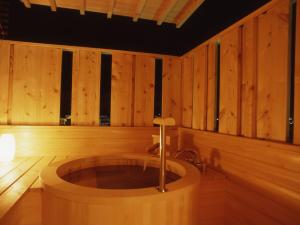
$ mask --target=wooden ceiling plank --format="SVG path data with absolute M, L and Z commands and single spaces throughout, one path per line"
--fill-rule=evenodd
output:
M 57 9 L 56 0 L 49 0 L 50 5 L 51 9 L 51 11 L 56 11 Z
M 177 0 L 164 0 L 161 4 L 156 13 L 155 12 L 154 20 L 156 20 L 158 25 L 160 25 L 164 22 L 167 17 L 169 13 L 176 4 L 179 1 Z
M 23 0 L 23 4 L 24 4 L 26 8 L 31 8 L 31 4 L 29 0 Z
M 80 15 L 85 15 L 86 5 L 86 0 L 81 0 L 80 11 Z
M 140 17 L 140 16 L 142 13 L 146 3 L 146 0 L 138 0 L 137 6 L 135 12 L 135 16 L 134 14 L 133 21 L 136 22 L 137 22 Z
M 107 14 L 107 18 L 111 19 L 112 17 L 113 12 L 116 2 L 116 0 L 110 0 L 110 3 Z
M 190 0 L 192 1 L 188 1 L 187 3 L 178 14 L 175 18 L 174 23 L 175 23 L 177 28 L 180 28 L 186 21 L 205 0 Z

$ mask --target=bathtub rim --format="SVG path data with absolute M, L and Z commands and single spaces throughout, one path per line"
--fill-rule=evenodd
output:
M 51 193 L 57 197 L 74 201 L 90 203 L 102 203 L 107 201 L 111 203 L 115 201 L 119 203 L 122 199 L 125 201 L 134 199 L 138 197 L 139 201 L 143 198 L 147 199 L 150 196 L 159 200 L 163 195 L 163 198 L 171 198 L 175 194 L 179 194 L 182 192 L 189 192 L 199 187 L 201 176 L 199 170 L 194 166 L 181 160 L 167 158 L 167 165 L 171 165 L 177 169 L 184 170 L 184 175 L 179 179 L 166 185 L 168 191 L 164 193 L 158 192 L 157 187 L 152 187 L 132 189 L 104 189 L 82 186 L 65 181 L 57 173 L 58 169 L 65 164 L 76 161 L 85 160 L 90 160 L 99 158 L 104 159 L 112 159 L 116 158 L 127 159 L 143 160 L 147 159 L 152 160 L 159 161 L 159 158 L 154 158 L 148 154 L 130 153 L 123 153 L 121 154 L 114 154 L 103 156 L 85 156 L 59 161 L 44 168 L 40 175 L 41 184 L 44 192 Z

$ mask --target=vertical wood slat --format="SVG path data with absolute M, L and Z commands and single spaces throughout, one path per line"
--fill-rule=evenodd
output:
M 300 0 L 298 0 L 297 3 L 297 9 L 296 28 L 296 35 L 295 64 L 295 86 L 294 105 L 294 138 L 293 143 L 296 144 L 300 145 Z
M 135 97 L 134 104 L 134 126 L 153 126 L 154 110 L 154 97 L 155 75 L 155 58 L 153 57 L 136 55 L 135 74 L 135 92 L 134 99 Z
M 192 127 L 193 129 L 197 129 L 206 130 L 207 110 L 206 112 L 207 98 L 207 51 L 208 49 L 206 45 L 203 45 L 195 51 L 194 55 L 194 72 L 193 95 L 193 114 Z
M 163 117 L 172 117 L 174 118 L 176 122 L 176 126 L 180 126 L 181 124 L 181 91 L 182 93 L 181 86 L 181 82 L 182 76 L 181 72 L 182 68 L 182 64 L 181 59 L 177 58 L 165 57 L 163 59 L 163 67 L 162 90 L 162 113 Z
M 257 90 L 257 37 L 257 20 L 258 19 L 254 18 L 244 24 L 243 28 L 242 53 L 243 54 L 242 61 L 242 90 L 241 123 L 241 135 L 248 137 L 256 137 L 256 112 Z
M 62 53 L 61 49 L 28 46 L 24 45 L 15 45 L 14 50 L 13 80 L 11 114 L 11 124 L 54 125 L 59 125 L 60 104 L 61 58 Z
M 221 49 L 220 54 L 221 58 L 220 71 L 220 101 L 219 124 L 219 132 L 227 134 L 237 135 L 239 134 L 240 112 L 240 67 L 240 28 L 236 28 L 225 34 L 221 39 Z
M 2 42 L 0 42 L 0 125 L 2 125 L 7 124 L 8 120 L 8 110 L 9 90 L 9 80 L 10 52 L 10 44 Z
M 71 106 L 72 110 L 71 112 L 72 116 L 71 117 L 72 125 L 92 125 L 99 126 L 100 98 L 100 81 L 101 77 L 100 72 L 100 56 L 97 51 L 93 51 L 80 50 L 73 53 L 73 64 L 72 87 L 72 102 Z
M 216 102 L 216 48 L 215 43 L 211 42 L 208 46 L 208 70 L 207 91 L 207 130 L 212 131 L 214 130 L 215 126 L 215 122 Z
M 289 0 L 281 1 L 268 11 L 258 17 L 258 79 L 257 124 L 257 137 L 267 139 L 282 141 L 286 141 L 287 121 L 287 110 L 288 104 L 287 100 L 288 64 L 288 56 L 289 12 Z
M 192 55 L 188 55 L 183 58 L 183 62 L 182 81 L 182 126 L 185 127 L 191 128 L 192 126 L 192 120 L 193 114 L 192 116 L 193 106 L 193 77 L 194 71 L 193 60 L 194 60 Z
M 112 76 L 111 99 L 111 126 L 132 126 L 133 120 L 132 116 L 133 110 L 132 106 L 133 94 L 133 81 L 132 83 L 133 75 L 133 55 L 118 53 L 113 53 L 112 58 Z

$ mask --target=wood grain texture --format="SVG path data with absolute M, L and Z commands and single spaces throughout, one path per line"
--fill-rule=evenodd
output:
M 289 23 L 289 1 L 286 0 L 281 1 L 265 13 L 258 17 L 258 85 L 257 118 L 257 137 L 262 138 L 282 141 L 286 141 L 287 121 L 287 101 L 288 61 L 288 45 Z
M 151 57 L 143 56 L 136 56 L 135 71 L 135 83 L 134 106 L 134 126 L 153 126 L 154 110 L 154 101 L 155 79 L 155 58 Z
M 282 224 L 287 225 L 296 225 L 299 223 L 300 215 L 289 209 L 260 194 L 248 187 L 242 185 L 233 181 L 230 181 L 228 186 L 225 203 L 225 225 L 233 225 L 231 224 L 244 225 L 244 224 L 251 225 L 263 224 L 270 225 L 278 225 Z
M 194 70 L 193 93 L 193 109 L 192 128 L 195 129 L 199 129 L 204 130 L 206 129 L 207 113 L 207 93 L 208 59 L 208 48 L 205 44 L 196 50 L 193 55 L 194 59 Z
M 71 118 L 72 125 L 88 125 L 97 126 L 99 125 L 100 109 L 100 81 L 101 77 L 100 72 L 101 64 L 100 60 L 100 56 L 97 52 L 93 51 L 85 51 L 82 50 L 74 52 L 73 57 L 72 91 Z
M 256 138 L 256 114 L 257 92 L 257 19 L 252 19 L 244 24 L 242 31 L 242 86 L 241 117 L 241 135 L 243 136 Z
M 36 47 L 20 45 L 15 45 L 14 48 L 13 80 L 11 114 L 12 124 L 27 124 L 38 125 L 42 124 L 47 125 L 59 125 L 60 105 L 61 57 L 62 51 L 54 48 L 53 49 L 41 47 Z
M 241 83 L 240 64 L 240 28 L 237 28 L 225 34 L 221 37 L 220 60 L 220 93 L 219 126 L 219 132 L 227 134 L 238 135 L 240 131 L 240 87 Z
M 207 92 L 207 130 L 212 131 L 213 131 L 215 127 L 215 123 L 216 103 L 216 49 L 215 44 L 216 43 L 212 42 L 208 44 L 208 71 Z
M 297 2 L 297 9 L 296 28 L 296 40 L 295 59 L 295 84 L 294 91 L 295 89 L 294 108 L 294 138 L 293 143 L 296 144 L 300 145 L 300 100 L 299 102 L 300 96 L 300 4 L 299 0 Z
M 224 176 L 218 175 L 210 170 L 204 174 L 200 174 L 192 165 L 176 161 L 168 160 L 167 164 L 169 169 L 180 175 L 186 174 L 177 182 L 169 183 L 167 195 L 163 195 L 152 187 L 142 189 L 104 190 L 77 186 L 76 188 L 72 185 L 58 178 L 78 168 L 94 167 L 108 162 L 102 157 L 94 157 L 90 159 L 73 161 L 72 163 L 62 165 L 63 163 L 52 165 L 44 170 L 41 175 L 41 179 L 44 187 L 42 203 L 44 224 L 87 224 L 91 225 L 99 223 L 99 216 L 103 225 L 120 224 L 137 224 L 142 225 L 159 224 L 163 225 L 168 224 L 181 225 L 179 224 L 196 225 L 201 224 L 208 225 L 216 218 L 219 222 L 224 216 L 224 199 L 226 183 Z M 135 155 L 121 154 L 117 156 L 110 156 L 109 165 L 119 164 L 144 165 L 144 160 L 147 160 L 149 166 L 158 166 L 159 159 L 144 155 Z M 69 215 L 62 219 L 60 217 L 54 216 L 64 211 L 64 215 Z M 118 217 L 112 215 L 117 211 L 119 212 Z M 56 167 L 60 167 L 59 171 L 56 174 Z M 89 198 L 85 198 L 86 191 Z
M 16 152 L 17 156 L 33 156 L 54 155 L 58 156 L 75 155 L 102 155 L 123 152 L 146 152 L 149 147 L 153 145 L 152 140 L 152 134 L 159 134 L 159 129 L 156 127 L 110 127 L 66 126 L 0 126 L 0 134 L 7 133 L 14 134 L 16 139 Z M 171 136 L 171 149 L 175 151 L 177 150 L 177 130 L 171 128 L 166 131 L 168 136 Z
M 125 54 L 118 54 L 116 53 L 112 55 L 112 71 L 111 102 L 111 126 L 133 126 L 133 94 L 134 76 L 133 72 L 134 66 L 134 59 L 133 55 Z
M 181 72 L 182 68 L 182 63 L 181 59 L 177 58 L 163 57 L 163 66 L 162 89 L 162 117 L 174 117 L 177 127 L 181 125 L 181 97 L 182 89 L 181 84 L 182 76 Z
M 272 202 L 274 202 L 286 211 L 290 211 L 291 218 L 299 218 L 300 206 L 300 166 L 299 162 L 300 156 L 300 147 L 291 145 L 266 141 L 226 135 L 209 132 L 199 131 L 183 128 L 179 128 L 179 148 L 193 148 L 198 150 L 202 160 L 207 162 L 211 166 L 216 169 L 222 171 L 228 176 L 230 180 L 235 182 L 257 193 Z M 277 213 L 281 213 L 279 208 Z M 256 224 L 265 224 L 262 222 Z M 272 214 L 276 214 L 275 210 Z M 282 217 L 282 220 L 287 219 Z
M 182 82 L 182 126 L 191 128 L 192 127 L 192 123 L 193 103 L 193 89 L 194 69 L 194 59 L 192 55 L 188 55 L 190 56 L 185 56 L 183 59 Z
M 1 101 L 0 108 L 0 124 L 7 124 L 8 120 L 8 116 L 9 86 L 9 81 L 10 61 L 10 44 L 0 42 L 0 93 L 0 103 Z

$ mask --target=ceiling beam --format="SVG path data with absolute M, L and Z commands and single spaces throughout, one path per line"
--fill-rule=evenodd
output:
M 57 0 L 49 0 L 50 6 L 51 7 L 51 11 L 56 11 L 57 10 L 56 1 Z
M 146 0 L 138 0 L 137 6 L 135 12 L 133 19 L 134 22 L 137 22 L 140 17 L 140 16 L 142 13 L 146 3 Z
M 112 17 L 113 11 L 115 6 L 116 0 L 110 0 L 109 6 L 107 14 L 107 18 L 111 19 Z
M 80 8 L 80 15 L 85 15 L 86 5 L 86 0 L 81 0 L 81 1 L 80 5 L 81 3 Z
M 23 4 L 24 4 L 26 8 L 31 8 L 31 4 L 29 0 L 23 0 Z
M 187 3 L 177 15 L 175 18 L 174 23 L 175 23 L 177 28 L 180 28 L 186 21 L 205 0 L 191 0 L 187 2 Z
M 154 20 L 156 20 L 158 25 L 161 25 L 166 19 L 168 15 L 177 2 L 179 0 L 163 0 L 161 4 L 156 13 L 155 12 Z

